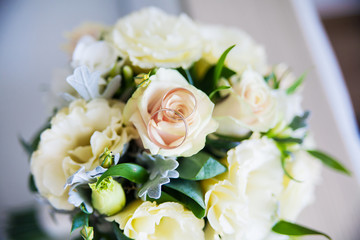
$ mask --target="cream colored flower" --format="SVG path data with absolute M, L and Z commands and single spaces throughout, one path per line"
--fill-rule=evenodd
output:
M 206 181 L 202 183 L 206 190 L 205 197 L 207 207 L 209 224 L 213 230 L 209 229 L 207 234 L 213 235 L 215 240 L 218 238 L 214 235 L 220 235 L 222 239 L 262 240 L 268 235 L 273 225 L 277 220 L 276 215 L 278 208 L 278 199 L 283 188 L 283 171 L 281 167 L 280 153 L 273 141 L 264 137 L 261 139 L 253 139 L 244 141 L 238 146 L 228 152 L 227 163 L 228 161 L 228 175 L 222 176 L 225 180 L 216 181 L 212 180 L 210 182 Z
M 154 202 L 144 202 L 137 200 L 129 204 L 124 210 L 112 217 L 107 218 L 107 220 L 119 223 L 120 228 L 124 230 L 124 234 L 129 237 L 138 240 L 166 240 L 170 239 L 174 240 L 178 239 L 181 240 L 185 239 L 190 240 L 199 240 L 204 239 L 204 234 L 203 229 L 205 220 L 196 218 L 192 212 L 184 208 L 181 204 L 173 202 L 166 202 L 158 205 Z
M 86 65 L 91 71 L 98 71 L 102 74 L 105 74 L 111 70 L 115 65 L 117 60 L 120 55 L 118 51 L 107 42 L 105 41 L 98 41 L 91 36 L 85 35 L 79 40 L 73 53 L 71 65 L 74 68 L 78 67 L 82 65 Z
M 190 156 L 201 150 L 205 144 L 205 139 L 208 134 L 214 132 L 218 125 L 212 118 L 213 104 L 206 94 L 189 84 L 178 71 L 169 69 L 159 69 L 155 75 L 151 76 L 149 82 L 138 88 L 126 105 L 124 112 L 124 116 L 125 122 L 132 122 L 138 131 L 145 148 L 150 150 L 151 154 L 160 154 L 164 156 Z M 155 117 L 161 117 L 156 126 L 152 120 L 149 126 L 149 121 Z M 154 136 L 150 136 L 149 130 L 154 129 L 151 133 Z M 155 130 L 153 126 L 157 127 Z
M 202 42 L 197 27 L 190 18 L 183 14 L 178 17 L 169 15 L 158 8 L 150 7 L 131 14 L 119 20 L 116 24 L 109 38 L 114 44 L 124 55 L 128 56 L 133 65 L 146 69 L 150 68 L 159 67 L 175 68 L 180 67 L 187 68 L 201 57 L 202 51 Z
M 252 68 L 261 73 L 265 73 L 267 69 L 266 54 L 264 48 L 256 43 L 254 41 L 247 33 L 235 28 L 211 25 L 200 25 L 200 32 L 204 40 L 205 50 L 204 48 L 203 58 L 212 64 L 215 64 L 226 49 L 235 44 L 236 45 L 227 56 L 225 63 L 226 66 L 240 74 L 250 65 Z
M 260 74 L 249 68 L 241 76 L 234 76 L 229 80 L 232 87 L 229 91 L 229 96 L 215 106 L 214 113 L 214 118 L 219 122 L 220 126 L 218 130 L 219 133 L 227 135 L 237 135 L 249 130 L 254 131 L 265 132 L 274 127 L 278 120 L 278 103 L 276 94 L 268 86 Z
M 219 181 L 215 179 L 209 179 L 201 182 L 206 193 L 205 196 L 205 203 L 207 207 L 207 217 L 210 226 L 207 226 L 208 230 L 207 234 L 215 236 L 219 235 L 223 238 L 227 236 L 233 235 L 240 238 L 245 230 L 246 222 L 248 219 L 248 214 L 246 205 L 244 203 L 244 199 L 241 199 L 238 193 L 237 189 L 232 183 L 227 180 Z
M 301 116 L 305 113 L 301 105 L 302 101 L 302 97 L 300 94 L 296 93 L 289 95 L 285 93 L 287 92 L 280 90 L 279 90 L 275 92 L 278 100 L 279 118 L 280 119 L 284 120 L 287 124 L 290 124 L 295 116 Z
M 265 137 L 259 139 L 253 139 L 244 141 L 234 149 L 228 151 L 229 177 L 230 181 L 237 187 L 241 198 L 245 200 L 246 208 L 247 206 L 249 215 L 244 234 L 244 239 L 254 240 L 263 239 L 271 230 L 271 228 L 276 221 L 276 215 L 278 208 L 278 199 L 283 189 L 283 170 L 281 166 L 280 151 L 272 140 Z
M 67 178 L 74 174 L 77 170 L 84 166 L 86 171 L 92 170 L 99 165 L 99 157 L 106 146 L 115 153 L 122 153 L 124 145 L 138 135 L 132 127 L 123 127 L 122 117 L 123 103 L 114 100 L 110 101 L 103 99 L 96 99 L 87 103 L 83 100 L 77 100 L 71 103 L 69 107 L 63 109 L 56 114 L 51 121 L 51 128 L 44 131 L 41 135 L 41 139 L 39 145 L 38 150 L 33 153 L 31 160 L 31 172 L 34 176 L 35 182 L 40 194 L 47 199 L 57 209 L 71 210 L 75 207 L 68 202 L 68 194 L 69 188 L 64 189 Z
M 289 173 L 296 179 L 302 182 L 291 181 L 287 176 L 284 176 L 284 190 L 281 194 L 280 199 L 280 218 L 289 220 L 290 221 L 295 221 L 300 212 L 308 205 L 314 200 L 314 193 L 316 185 L 318 184 L 321 178 L 321 162 L 317 159 L 315 159 L 306 152 L 304 151 L 299 151 L 294 154 L 294 161 L 288 164 Z

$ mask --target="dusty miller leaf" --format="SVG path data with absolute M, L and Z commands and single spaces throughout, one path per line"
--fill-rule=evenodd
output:
M 107 84 L 106 88 L 102 94 L 100 94 L 99 89 L 99 83 L 101 79 L 101 74 L 97 71 L 91 73 L 87 66 L 81 66 L 74 69 L 74 74 L 70 76 L 66 79 L 69 84 L 79 93 L 79 95 L 87 101 L 97 98 L 110 98 L 113 96 L 120 86 L 121 81 L 121 77 L 122 76 L 118 75 L 111 79 L 111 81 Z M 62 95 L 67 99 L 70 100 L 72 99 L 71 95 L 67 94 Z

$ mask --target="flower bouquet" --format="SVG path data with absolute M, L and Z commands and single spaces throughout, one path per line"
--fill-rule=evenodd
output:
M 171 16 L 155 8 L 148 8 L 123 17 L 113 26 L 86 25 L 72 32 L 67 48 L 71 54 L 72 74 L 61 80 L 69 86 L 60 96 L 67 101 L 59 101 L 57 110 L 32 143 L 23 144 L 31 154 L 31 186 L 34 191 L 57 211 L 67 212 L 72 218 L 72 231 L 78 228 L 83 239 L 273 239 L 287 239 L 292 236 L 320 234 L 331 239 L 325 234 L 294 223 L 301 210 L 313 200 L 314 188 L 320 177 L 321 163 L 347 174 L 348 170 L 334 159 L 320 151 L 316 150 L 306 123 L 309 113 L 301 108 L 301 90 L 305 74 L 297 78 L 285 64 L 269 65 L 263 48 L 244 32 L 233 28 L 195 23 L 187 15 Z

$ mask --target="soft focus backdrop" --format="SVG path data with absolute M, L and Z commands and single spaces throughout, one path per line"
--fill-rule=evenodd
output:
M 270 63 L 287 62 L 299 76 L 304 71 L 309 71 L 305 92 L 304 107 L 313 110 L 311 124 L 319 147 L 337 157 L 354 170 L 354 176 L 350 178 L 324 169 L 323 183 L 317 190 L 317 202 L 307 209 L 299 221 L 330 234 L 335 239 L 357 240 L 360 235 L 360 201 L 359 186 L 356 180 L 356 172 L 360 175 L 359 139 L 351 106 L 341 74 L 314 7 L 318 7 L 343 69 L 357 114 L 360 109 L 359 79 L 360 54 L 355 54 L 359 49 L 359 28 L 357 24 L 360 8 L 357 0 L 317 0 L 315 5 L 309 0 L 251 0 L 246 1 L 226 0 L 222 1 L 210 0 L 189 0 L 185 1 L 165 0 L 142 1 L 138 0 L 106 0 L 49 1 L 43 0 L 0 0 L 0 111 L 1 117 L 0 134 L 0 212 L 8 211 L 33 204 L 35 200 L 28 190 L 27 184 L 29 169 L 26 155 L 18 143 L 19 136 L 29 139 L 43 124 L 50 113 L 44 100 L 46 90 L 50 88 L 50 82 L 56 69 L 64 67 L 68 62 L 68 56 L 60 48 L 65 43 L 64 34 L 85 21 L 113 24 L 121 16 L 147 5 L 156 5 L 171 13 L 186 12 L 195 19 L 203 22 L 224 24 L 239 27 L 250 33 L 256 41 L 264 45 L 267 51 Z M 348 30 L 353 34 L 346 38 L 344 29 L 353 23 L 357 30 Z M 0 239 L 2 239 L 1 230 L 5 214 L 0 216 Z

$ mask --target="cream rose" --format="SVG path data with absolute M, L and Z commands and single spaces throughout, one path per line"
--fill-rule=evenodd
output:
M 98 41 L 90 35 L 86 35 L 81 38 L 77 44 L 73 53 L 71 65 L 72 65 L 73 69 L 82 65 L 86 65 L 91 71 L 98 71 L 102 74 L 105 74 L 111 70 L 114 66 L 120 54 L 112 45 L 105 41 Z
M 181 204 L 173 202 L 166 202 L 158 205 L 154 202 L 144 202 L 137 200 L 129 204 L 123 211 L 112 217 L 107 218 L 107 220 L 119 223 L 120 228 L 124 230 L 124 234 L 129 237 L 138 240 L 146 240 L 155 239 L 160 240 L 177 239 L 181 240 L 185 239 L 192 240 L 190 239 L 199 240 L 204 239 L 204 234 L 203 229 L 205 220 L 196 218 L 192 212 L 185 209 Z
M 218 125 L 212 118 L 212 114 L 214 105 L 210 100 L 206 94 L 189 84 L 178 71 L 169 69 L 159 69 L 149 80 L 144 86 L 139 87 L 125 106 L 124 115 L 125 122 L 132 122 L 138 131 L 145 148 L 150 150 L 151 154 L 160 154 L 164 156 L 190 156 L 201 150 L 205 144 L 205 139 L 208 134 L 214 132 Z
M 71 103 L 69 107 L 63 109 L 56 114 L 51 121 L 51 128 L 44 131 L 41 135 L 41 139 L 39 145 L 38 150 L 34 152 L 31 158 L 31 172 L 34 176 L 35 182 L 40 194 L 47 199 L 56 209 L 70 210 L 75 207 L 68 202 L 68 195 L 69 187 L 64 189 L 67 178 L 74 174 L 77 170 L 84 166 L 86 171 L 91 170 L 100 165 L 99 158 L 106 146 L 115 153 L 122 153 L 125 144 L 138 135 L 132 127 L 123 127 L 122 117 L 123 103 L 114 100 L 112 101 L 101 99 L 96 99 L 87 103 L 83 100 L 77 100 Z
M 183 14 L 178 17 L 169 15 L 157 8 L 151 7 L 139 11 L 121 19 L 117 22 L 109 38 L 114 44 L 124 55 L 128 56 L 133 65 L 147 69 L 157 67 L 177 68 L 178 67 L 188 68 L 194 62 L 201 58 L 202 50 L 202 42 L 197 27 L 190 18 Z
M 238 29 L 234 28 L 220 26 L 200 25 L 200 32 L 204 41 L 205 48 L 204 46 L 203 58 L 211 64 L 215 64 L 226 49 L 235 44 L 236 45 L 227 56 L 225 61 L 225 65 L 238 73 L 242 73 L 247 67 L 249 65 L 258 72 L 263 73 L 267 70 L 266 54 L 264 48 L 256 43 L 254 41 L 248 34 Z
M 281 167 L 280 153 L 273 141 L 264 137 L 261 139 L 253 139 L 244 141 L 238 146 L 228 152 L 227 162 L 228 164 L 228 171 L 227 176 L 223 176 L 224 180 L 213 183 L 204 182 L 206 191 L 205 198 L 207 202 L 208 216 L 209 223 L 215 235 L 220 235 L 222 239 L 262 240 L 268 235 L 277 219 L 278 199 L 283 188 L 283 171 Z
M 227 135 L 240 135 L 249 130 L 254 131 L 265 132 L 274 127 L 278 120 L 278 102 L 276 93 L 272 91 L 260 74 L 249 68 L 241 76 L 234 76 L 229 80 L 232 88 L 229 91 L 229 96 L 215 106 L 213 117 L 219 122 L 219 127 L 218 132 Z
M 300 212 L 308 205 L 314 200 L 314 194 L 316 185 L 318 184 L 321 178 L 321 162 L 317 159 L 315 159 L 306 152 L 304 151 L 299 151 L 294 154 L 294 161 L 288 164 L 290 165 L 288 167 L 290 175 L 302 182 L 291 181 L 287 176 L 284 176 L 284 190 L 281 194 L 280 199 L 280 216 L 282 219 L 286 219 L 290 221 L 295 221 Z

